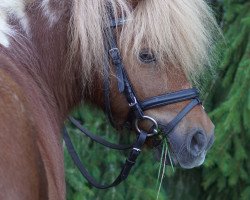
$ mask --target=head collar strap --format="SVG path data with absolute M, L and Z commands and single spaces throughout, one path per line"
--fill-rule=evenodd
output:
M 199 94 L 198 90 L 194 88 L 190 88 L 192 89 L 187 89 L 175 92 L 163 94 L 163 95 L 156 96 L 146 100 L 142 101 L 139 103 L 142 110 L 145 110 L 150 109 L 156 107 L 172 104 L 189 100 L 196 98 L 198 98 Z
M 196 106 L 202 103 L 201 102 L 198 98 L 197 98 L 195 98 L 191 100 L 191 102 L 180 111 L 175 118 L 166 125 L 165 125 L 161 123 L 159 123 L 159 127 L 163 130 L 162 131 L 166 137 L 170 132 L 171 132 L 184 117 Z
M 125 69 L 123 64 L 121 55 L 119 49 L 118 49 L 116 40 L 112 29 L 108 33 L 108 39 L 106 42 L 110 58 L 115 68 L 118 90 L 119 92 L 124 94 L 127 100 L 128 104 L 131 108 L 136 117 L 137 118 L 141 119 L 144 115 L 144 114 L 137 101 L 137 98 L 134 92 L 131 84 L 129 80 Z M 104 94 L 105 98 L 105 110 L 112 125 L 115 125 L 112 115 L 110 105 L 110 99 L 107 94 L 107 91 L 110 89 L 105 89 L 106 94 Z M 118 22 L 111 20 L 111 28 L 114 28 L 121 24 L 121 22 L 126 22 L 126 20 L 120 19 L 119 18 Z M 109 76 L 107 75 L 108 76 L 104 76 L 104 82 L 105 88 L 108 88 L 107 83 L 109 83 Z M 109 62 L 105 62 L 104 69 L 105 71 L 109 71 Z

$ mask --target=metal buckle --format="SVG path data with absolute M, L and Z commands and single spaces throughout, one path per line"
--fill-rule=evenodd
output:
M 127 104 L 130 106 L 128 107 L 133 107 L 134 106 L 138 103 L 136 97 L 134 97 L 134 102 Z
M 122 26 L 127 23 L 128 20 L 123 18 L 118 18 L 117 20 L 113 19 L 110 21 L 110 27 L 114 28 L 120 26 Z
M 135 121 L 135 125 L 136 131 L 139 133 L 143 131 L 139 128 L 138 122 L 139 124 L 139 121 L 144 120 L 148 120 L 152 122 L 153 124 L 153 126 L 155 126 L 153 131 L 152 133 L 148 133 L 147 136 L 150 137 L 158 134 L 158 124 L 156 120 L 151 117 L 147 116 L 143 116 L 142 119 L 136 119 Z
M 116 59 L 120 59 L 120 52 L 118 48 L 116 47 L 111 49 L 110 48 L 109 53 L 112 58 L 113 59 L 118 60 Z
M 141 150 L 137 148 L 134 148 L 132 149 L 138 152 L 141 152 Z

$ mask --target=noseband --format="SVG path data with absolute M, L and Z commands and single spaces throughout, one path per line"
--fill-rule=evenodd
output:
M 154 136 L 158 134 L 158 127 L 163 130 L 165 138 L 177 125 L 196 105 L 201 104 L 198 91 L 195 88 L 187 89 L 171 93 L 168 93 L 157 96 L 141 101 L 137 98 L 123 64 L 122 60 L 113 31 L 111 30 L 108 38 L 106 42 L 107 55 L 104 64 L 104 93 L 105 111 L 112 125 L 115 124 L 112 116 L 110 102 L 109 64 L 109 60 L 111 60 L 115 69 L 118 87 L 119 92 L 125 96 L 129 107 L 130 107 L 129 121 L 134 122 L 134 129 L 138 135 L 133 145 L 123 145 L 111 143 L 93 134 L 82 126 L 78 121 L 71 117 L 69 117 L 69 121 L 83 133 L 94 141 L 112 149 L 123 150 L 131 149 L 130 153 L 124 164 L 120 173 L 113 183 L 109 185 L 103 185 L 97 182 L 89 173 L 82 163 L 72 143 L 66 128 L 64 126 L 63 132 L 64 140 L 70 155 L 83 176 L 87 179 L 90 184 L 95 187 L 100 189 L 104 189 L 116 186 L 127 178 L 131 169 L 135 163 L 140 152 L 148 137 Z M 162 124 L 155 119 L 144 114 L 144 111 L 154 108 L 185 101 L 190 100 L 190 102 L 179 112 L 175 118 L 166 125 Z M 149 121 L 153 124 L 151 129 L 148 131 L 143 130 L 139 127 L 139 123 L 146 120 Z M 124 19 L 118 19 L 119 21 L 111 20 L 111 29 L 124 24 Z

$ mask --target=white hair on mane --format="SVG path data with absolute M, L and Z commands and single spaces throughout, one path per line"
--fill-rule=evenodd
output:
M 105 51 L 103 42 L 106 36 L 105 31 L 109 25 L 107 10 L 107 4 L 112 7 L 117 19 L 118 13 L 129 20 L 122 28 L 119 40 L 120 47 L 124 53 L 123 55 L 137 56 L 142 48 L 148 48 L 157 56 L 157 62 L 163 66 L 173 66 L 182 68 L 189 78 L 194 79 L 204 70 L 204 66 L 211 66 L 211 50 L 213 46 L 215 33 L 219 33 L 219 29 L 214 18 L 211 10 L 204 0 L 140 0 L 134 10 L 131 9 L 131 1 L 123 0 L 73 0 L 71 24 L 71 56 L 75 55 L 80 49 L 82 60 L 84 67 L 84 78 L 87 79 L 92 71 L 94 66 L 98 68 L 102 65 Z
M 9 43 L 8 37 L 13 37 L 14 34 L 15 36 L 15 32 L 13 29 L 8 23 L 8 17 L 13 17 L 19 20 L 22 27 L 24 31 L 28 34 L 30 33 L 29 21 L 25 11 L 25 8 L 26 4 L 31 2 L 34 0 L 1 0 L 0 3 L 0 43 L 6 47 L 8 47 Z
M 70 62 L 72 61 L 74 56 L 78 55 L 79 51 L 81 55 L 83 67 L 83 79 L 90 81 L 90 73 L 94 71 L 93 67 L 98 68 L 103 65 L 105 50 L 104 39 L 107 35 L 105 30 L 110 27 L 109 20 L 107 9 L 107 5 L 112 6 L 114 10 L 116 17 L 118 8 L 124 13 L 124 15 L 129 16 L 131 11 L 129 9 L 126 2 L 123 0 L 115 0 L 109 1 L 109 5 L 107 0 L 84 0 L 80 1 L 74 0 L 73 5 L 71 17 L 70 31 L 71 35 L 71 41 Z

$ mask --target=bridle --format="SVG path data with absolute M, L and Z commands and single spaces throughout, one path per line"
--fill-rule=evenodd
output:
M 134 128 L 138 135 L 135 141 L 132 145 L 123 145 L 111 143 L 93 134 L 81 125 L 82 124 L 72 117 L 68 118 L 70 122 L 80 130 L 84 134 L 94 141 L 112 149 L 121 150 L 131 149 L 130 153 L 123 166 L 120 173 L 113 183 L 109 185 L 103 185 L 97 182 L 89 173 L 82 163 L 72 143 L 66 128 L 64 126 L 63 132 L 64 140 L 70 155 L 81 173 L 93 187 L 104 189 L 116 186 L 127 178 L 140 153 L 142 148 L 148 137 L 152 137 L 158 134 L 159 127 L 163 132 L 165 138 L 169 134 L 186 115 L 196 106 L 201 103 L 197 89 L 193 88 L 183 90 L 171 93 L 168 93 L 157 96 L 141 101 L 139 101 L 133 89 L 128 76 L 124 67 L 114 34 L 113 30 L 109 30 L 109 37 L 106 42 L 107 55 L 104 64 L 104 97 L 105 111 L 112 125 L 115 125 L 112 115 L 110 102 L 109 61 L 111 60 L 115 69 L 118 87 L 119 92 L 124 95 L 130 108 L 129 121 L 134 123 Z M 180 102 L 186 101 L 191 100 L 177 115 L 175 118 L 166 125 L 162 124 L 151 117 L 144 114 L 144 111 L 157 107 L 163 106 Z M 145 120 L 148 120 L 152 122 L 152 127 L 147 131 L 141 129 L 138 123 Z M 111 18 L 110 25 L 112 29 L 125 23 L 123 19 L 114 20 Z

